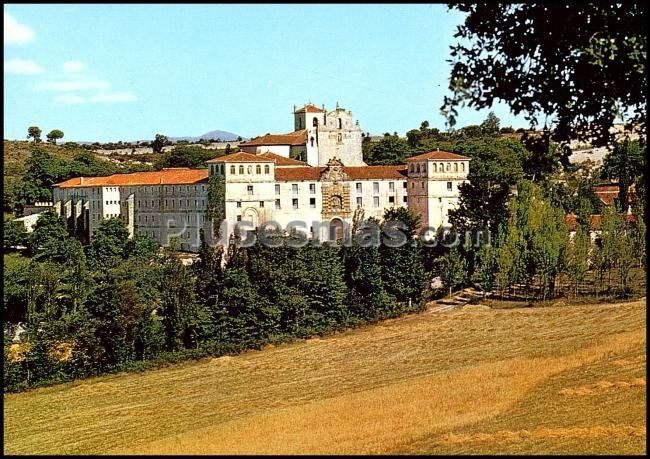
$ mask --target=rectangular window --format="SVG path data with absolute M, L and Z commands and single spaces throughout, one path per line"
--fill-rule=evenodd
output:
M 362 191 L 362 184 L 361 182 L 357 182 L 356 185 L 356 189 L 357 193 L 361 193 Z
M 292 199 L 293 210 L 294 209 L 298 209 L 298 200 L 299 199 L 296 198 Z
M 447 182 L 447 189 L 448 191 L 452 191 L 452 182 Z
M 278 195 L 280 194 L 280 186 L 281 185 L 277 184 L 275 186 L 275 194 Z
M 276 209 L 280 209 L 281 207 L 280 199 L 276 199 L 275 202 L 275 207 Z
M 362 207 L 363 205 L 363 201 L 362 197 L 357 197 L 356 200 L 357 207 Z
M 392 206 L 393 205 L 395 204 L 395 197 L 393 196 L 389 196 L 389 202 Z
M 394 182 L 389 182 L 389 191 L 393 192 L 395 188 L 394 186 Z
M 316 208 L 316 199 L 314 198 L 310 198 L 310 208 Z
M 406 189 L 407 189 L 407 183 L 405 180 L 403 183 L 403 188 Z
M 238 201 L 236 204 L 237 209 L 238 208 L 241 208 L 241 201 Z
M 259 207 L 263 208 L 264 206 L 264 201 L 260 201 L 259 203 Z
M 237 215 L 237 218 L 236 219 L 238 222 L 242 220 L 242 219 L 241 215 Z
M 380 197 L 376 196 L 374 197 L 373 198 L 373 203 L 374 207 L 379 207 L 379 198 Z
M 298 184 L 292 184 L 292 191 L 294 195 L 297 195 L 298 193 Z
M 248 185 L 247 188 L 248 195 L 253 195 L 253 187 L 252 185 Z
M 403 196 L 403 202 L 406 204 L 408 201 L 408 196 Z
M 310 190 L 310 194 L 315 194 L 316 192 L 316 185 L 314 184 L 310 184 L 309 186 Z
M 377 182 L 373 182 L 373 192 L 374 194 L 378 194 L 379 192 L 379 183 Z

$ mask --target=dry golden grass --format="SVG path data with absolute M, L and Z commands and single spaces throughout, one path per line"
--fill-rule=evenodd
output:
M 530 453 L 551 451 L 616 453 L 645 451 L 645 388 L 638 383 L 645 373 L 645 299 L 624 304 L 480 311 L 476 310 L 418 314 L 330 337 L 274 347 L 237 356 L 203 360 L 139 374 L 116 375 L 5 396 L 5 453 L 76 453 L 428 453 Z M 561 390 L 588 387 L 603 381 L 628 382 L 629 386 L 601 391 L 587 397 L 560 395 Z

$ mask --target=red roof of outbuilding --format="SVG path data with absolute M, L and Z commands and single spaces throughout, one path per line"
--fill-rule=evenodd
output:
M 317 107 L 312 104 L 306 104 L 306 105 L 299 109 L 294 112 L 295 113 L 310 112 L 312 112 L 321 113 L 326 111 L 322 109 Z
M 126 174 L 115 174 L 110 176 L 96 177 L 76 177 L 54 185 L 63 188 L 75 188 L 109 186 L 125 186 L 154 185 L 165 184 L 170 185 L 206 183 L 208 178 L 208 169 L 169 168 L 158 171 L 154 171 L 138 172 Z
M 257 155 L 249 153 L 243 152 L 238 152 L 212 159 L 207 161 L 209 163 L 244 162 L 273 162 L 273 160 Z
M 409 158 L 405 161 L 415 161 L 428 159 L 435 160 L 470 160 L 471 158 L 459 154 L 443 151 L 431 151 L 429 152 L 423 153 Z

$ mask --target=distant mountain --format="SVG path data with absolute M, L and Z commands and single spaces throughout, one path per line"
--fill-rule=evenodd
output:
M 203 140 L 220 139 L 223 141 L 237 141 L 239 135 L 231 132 L 219 130 L 213 130 L 202 135 L 193 137 L 189 136 L 181 137 L 168 137 L 170 141 L 175 142 L 180 140 L 195 141 Z M 243 141 L 248 139 L 242 136 Z

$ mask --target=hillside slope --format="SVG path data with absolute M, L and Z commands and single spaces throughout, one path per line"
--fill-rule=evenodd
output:
M 14 454 L 77 453 L 429 453 L 643 453 L 645 446 L 645 298 L 630 303 L 498 310 L 475 307 L 462 310 L 422 313 L 335 335 L 228 357 L 203 360 L 138 374 L 108 376 L 5 396 L 5 452 Z

